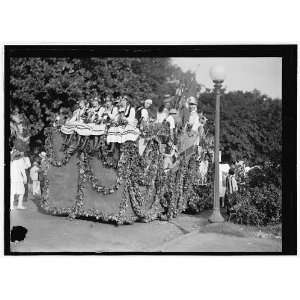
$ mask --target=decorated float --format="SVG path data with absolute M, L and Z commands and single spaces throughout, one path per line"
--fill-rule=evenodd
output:
M 51 127 L 46 129 L 46 158 L 44 164 L 44 177 L 40 207 L 47 214 L 77 218 L 89 219 L 120 224 L 129 224 L 137 221 L 144 222 L 155 220 L 168 220 L 196 205 L 201 205 L 201 195 L 207 196 L 211 191 L 211 183 L 208 179 L 211 167 L 212 140 L 206 136 L 204 129 L 192 134 L 187 125 L 176 133 L 176 143 L 170 142 L 169 124 L 150 122 L 140 130 L 129 129 L 131 136 L 130 140 L 120 143 L 117 152 L 111 150 L 107 137 L 110 130 L 105 130 L 99 125 L 73 122 Z

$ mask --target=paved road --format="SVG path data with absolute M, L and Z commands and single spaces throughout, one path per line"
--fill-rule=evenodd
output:
M 257 238 L 257 232 L 248 232 L 246 226 L 241 226 L 229 223 L 219 224 L 209 224 L 207 221 L 207 213 L 196 216 L 186 215 L 182 215 L 171 222 L 166 222 L 156 221 L 149 223 L 136 223 L 132 225 L 124 225 L 118 226 L 88 221 L 76 220 L 71 221 L 63 217 L 56 217 L 40 213 L 32 201 L 28 201 L 27 206 L 27 210 L 14 210 L 11 214 L 11 226 L 17 225 L 21 225 L 27 228 L 28 232 L 24 241 L 16 244 L 11 243 L 11 250 L 17 252 L 111 252 L 128 251 L 149 252 L 170 252 L 174 251 L 179 252 L 197 252 L 248 251 L 259 252 L 270 251 L 281 252 L 281 239 L 267 238 Z

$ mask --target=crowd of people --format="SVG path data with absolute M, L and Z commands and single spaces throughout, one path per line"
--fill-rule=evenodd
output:
M 177 142 L 176 138 L 178 134 L 179 129 L 188 132 L 189 136 L 195 135 L 194 145 L 198 145 L 200 136 L 204 133 L 204 126 L 207 120 L 204 115 L 198 113 L 197 104 L 197 100 L 192 96 L 185 100 L 184 107 L 175 108 L 172 99 L 169 95 L 165 95 L 163 103 L 159 108 L 154 118 L 150 113 L 150 109 L 153 103 L 151 99 L 146 99 L 140 107 L 135 107 L 132 103 L 130 97 L 126 96 L 119 97 L 115 99 L 111 97 L 107 97 L 103 100 L 98 97 L 95 97 L 89 101 L 81 100 L 78 105 L 78 107 L 71 116 L 61 113 L 57 116 L 53 126 L 60 126 L 61 132 L 68 136 L 65 144 L 69 144 L 75 134 L 79 136 L 78 140 L 78 144 L 88 137 L 94 137 L 94 146 L 96 149 L 100 141 L 99 137 L 105 135 L 107 144 L 111 146 L 113 152 L 117 145 L 123 144 L 128 141 L 138 142 L 140 153 L 141 155 L 145 147 L 143 133 L 149 124 L 167 124 L 169 131 L 169 135 L 166 139 L 176 146 Z
M 24 202 L 27 201 L 30 194 L 35 198 L 41 196 L 41 184 L 43 184 L 43 174 L 45 167 L 44 165 L 46 160 L 46 152 L 42 151 L 37 157 L 30 155 L 26 152 L 19 151 L 14 148 L 11 152 L 10 175 L 11 182 L 10 187 L 10 209 L 13 210 L 16 208 L 19 209 L 25 209 Z M 17 196 L 17 206 L 14 205 Z
M 204 126 L 207 120 L 203 114 L 198 112 L 197 101 L 193 96 L 186 99 L 175 108 L 170 96 L 166 95 L 155 116 L 150 110 L 153 103 L 151 99 L 146 99 L 141 106 L 135 107 L 128 96 L 125 96 L 115 99 L 108 97 L 102 100 L 98 97 L 94 97 L 89 101 L 81 100 L 78 104 L 78 108 L 74 110 L 72 114 L 62 108 L 56 116 L 53 126 L 57 127 L 68 137 L 65 141 L 65 145 L 76 135 L 80 144 L 80 140 L 93 136 L 95 149 L 100 142 L 100 136 L 104 136 L 108 145 L 111 145 L 110 152 L 120 148 L 120 144 L 130 141 L 137 142 L 140 154 L 142 154 L 146 145 L 143 133 L 150 124 L 164 124 L 169 128 L 168 132 L 169 136 L 162 143 L 165 147 L 163 151 L 164 159 L 164 169 L 169 170 L 173 168 L 178 154 L 178 147 L 177 136 L 179 131 L 185 132 L 188 138 L 193 135 L 192 144 L 198 147 L 200 161 L 199 168 L 199 172 L 200 184 L 205 185 L 207 182 L 207 175 L 210 158 L 209 154 L 206 152 L 201 153 L 200 137 L 204 135 Z M 41 195 L 41 188 L 43 173 L 43 163 L 47 157 L 44 151 L 40 152 L 37 148 L 31 153 L 27 150 L 23 152 L 16 150 L 19 147 L 14 147 L 11 153 L 11 209 L 14 209 L 15 196 L 18 195 L 18 201 L 17 208 L 24 209 L 23 200 L 27 198 L 29 192 L 35 197 Z M 14 122 L 12 128 L 15 132 L 17 139 L 25 143 L 28 147 L 28 140 L 24 141 L 23 133 L 23 127 L 19 111 L 15 111 L 12 118 Z M 236 191 L 235 177 L 231 176 L 224 185 L 227 190 L 232 191 Z M 172 146 L 166 151 L 170 143 Z M 17 137 L 21 135 L 21 140 Z M 221 188 L 221 198 L 223 192 Z

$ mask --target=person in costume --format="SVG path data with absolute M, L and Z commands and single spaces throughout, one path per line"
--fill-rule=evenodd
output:
M 68 120 L 68 109 L 67 109 L 63 107 L 62 106 L 59 110 L 58 114 L 56 115 L 55 120 L 53 124 L 53 127 L 60 127 L 64 125 Z
M 135 141 L 138 139 L 140 132 L 137 127 L 137 121 L 135 117 L 135 109 L 131 104 L 128 97 L 124 96 L 121 102 L 120 113 L 119 125 L 120 124 L 121 143 L 124 143 L 128 141 Z
M 70 124 L 73 123 L 83 123 L 84 121 L 84 116 L 87 111 L 88 107 L 86 101 L 82 100 L 79 103 L 79 107 L 73 112 L 73 116 L 72 117 L 69 121 L 68 123 Z
M 118 123 L 120 115 L 119 113 L 119 109 L 117 105 L 119 104 L 119 100 L 115 101 L 113 106 L 112 100 L 110 98 L 106 98 L 105 110 L 102 117 L 103 121 L 107 124 L 108 128 L 107 133 L 107 144 L 111 145 L 110 151 L 113 152 L 115 147 L 115 144 L 121 142 L 121 138 Z
M 88 107 L 87 103 L 83 100 L 80 100 L 78 105 L 80 106 L 73 112 L 73 113 L 72 117 L 68 120 L 66 122 L 61 128 L 61 132 L 67 135 L 67 136 L 64 143 L 65 146 L 68 146 L 72 140 L 74 136 L 74 135 L 77 131 L 77 126 L 79 125 L 83 125 L 86 114 Z M 78 145 L 80 141 L 80 135 L 76 144 Z
M 100 98 L 96 97 L 93 102 L 93 113 L 90 119 L 92 123 L 91 125 L 90 123 L 91 129 L 92 129 L 91 134 L 94 138 L 93 139 L 93 149 L 98 149 L 99 146 L 100 136 L 106 134 L 107 128 L 106 122 L 104 120 L 104 116 L 106 109 L 105 105 L 101 105 Z
M 164 122 L 167 118 L 169 116 L 169 112 L 171 107 L 171 99 L 170 95 L 165 95 L 164 98 L 163 103 L 159 108 L 157 114 L 156 123 L 160 123 L 160 124 Z
M 149 111 L 148 111 L 152 104 L 153 103 L 151 99 L 146 99 L 144 103 L 144 106 L 137 109 L 136 114 L 136 118 L 138 122 L 138 126 L 142 131 L 142 128 L 150 122 L 150 120 Z
M 186 98 L 187 97 L 182 97 L 179 104 L 179 108 L 180 124 L 180 130 L 182 130 L 184 128 L 188 121 L 190 116 L 190 107 L 189 105 L 190 97 Z
M 174 143 L 175 133 L 176 122 L 175 122 L 177 114 L 178 114 L 177 110 L 173 108 L 174 109 L 170 109 L 168 116 L 166 119 L 166 121 L 169 125 L 170 131 L 170 138 L 173 143 Z
M 199 116 L 199 123 L 200 121 L 199 132 L 200 138 L 204 137 L 205 134 L 204 129 L 205 124 L 206 126 L 207 118 L 202 114 L 204 113 L 200 113 Z
M 104 131 L 100 133 L 99 128 L 97 124 L 98 120 L 98 113 L 100 106 L 98 97 L 94 97 L 96 98 L 92 99 L 90 108 L 87 110 L 86 115 L 86 123 L 85 128 L 81 128 L 80 135 L 84 135 L 84 143 L 85 145 L 90 136 L 92 137 L 90 140 L 90 146 L 94 149 L 96 148 L 94 148 L 98 142 L 98 138 L 97 135 L 100 135 L 105 133 Z
M 201 125 L 199 115 L 197 111 L 197 101 L 194 96 L 193 98 L 192 95 L 189 99 L 190 114 L 189 119 L 187 125 L 187 129 L 189 136 L 195 136 L 196 138 L 194 144 L 197 145 L 198 145 L 200 140 L 199 133 L 199 129 Z
M 151 106 L 152 105 L 152 101 L 151 99 L 147 99 L 144 103 L 144 106 L 138 109 L 137 110 L 136 114 L 136 118 L 138 122 L 138 127 L 139 127 L 141 131 L 149 124 L 150 120 L 150 118 L 148 110 Z M 145 139 L 142 137 L 140 137 L 138 142 L 139 144 L 139 154 L 142 155 L 146 147 Z
M 156 123 L 162 124 L 166 119 L 168 116 L 168 109 L 164 107 L 166 106 L 164 104 L 160 106 L 158 110 L 156 119 Z

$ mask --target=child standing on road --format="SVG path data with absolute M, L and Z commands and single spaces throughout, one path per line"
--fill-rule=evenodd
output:
M 34 197 L 37 196 L 39 196 L 41 194 L 40 187 L 40 182 L 38 176 L 40 169 L 38 166 L 38 162 L 35 161 L 33 164 L 33 166 L 30 170 L 30 177 L 32 181 L 32 193 Z

